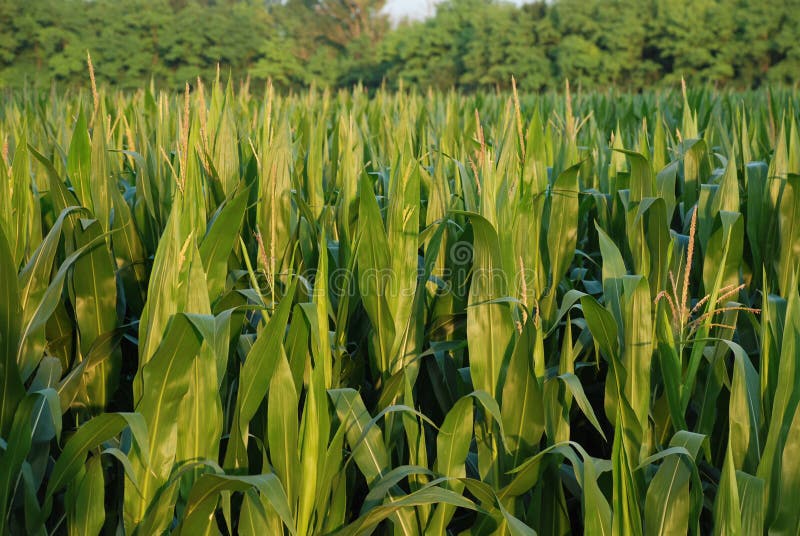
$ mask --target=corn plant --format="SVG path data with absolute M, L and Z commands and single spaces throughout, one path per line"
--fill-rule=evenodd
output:
M 698 88 L 646 93 L 517 94 L 463 95 L 318 90 L 281 96 L 269 86 L 261 93 L 219 79 L 171 93 L 145 88 L 132 94 L 91 86 L 91 92 L 22 92 L 5 96 L 0 111 L 0 500 L 3 534 L 289 534 L 293 535 L 594 534 L 731 534 L 798 533 L 800 517 L 792 498 L 800 489 L 800 293 L 800 141 L 797 91 L 779 88 L 737 93 Z

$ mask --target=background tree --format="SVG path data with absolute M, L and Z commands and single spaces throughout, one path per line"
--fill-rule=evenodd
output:
M 248 76 L 261 82 L 271 78 L 277 88 L 287 90 L 311 85 L 341 87 L 362 83 L 367 87 L 413 85 L 423 89 L 456 87 L 469 92 L 508 88 L 512 73 L 524 91 L 561 89 L 565 77 L 586 88 L 616 87 L 633 91 L 654 84 L 674 84 L 683 77 L 694 83 L 754 87 L 768 82 L 794 84 L 800 72 L 800 43 L 795 34 L 800 22 L 800 0 L 539 0 L 519 6 L 500 0 L 447 0 L 439 3 L 432 18 L 391 25 L 385 10 L 385 0 L 45 0 L 0 0 L 0 87 L 20 87 L 26 84 L 84 85 L 86 77 L 84 61 L 86 50 L 92 51 L 99 82 L 123 88 L 136 88 L 152 79 L 158 87 L 179 88 L 198 77 L 213 77 L 218 63 L 224 73 L 238 79 Z
M 767 72 L 767 78 L 773 82 L 796 83 L 800 66 L 800 42 L 797 36 L 797 30 L 800 25 L 800 0 L 790 0 L 776 1 L 770 0 L 766 3 L 771 8 L 773 33 L 771 33 L 768 50 L 770 60 L 761 66 L 763 71 Z

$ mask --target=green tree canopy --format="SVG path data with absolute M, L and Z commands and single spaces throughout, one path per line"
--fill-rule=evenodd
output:
M 766 82 L 795 83 L 800 69 L 800 44 L 795 33 L 800 21 L 800 0 L 539 0 L 519 6 L 499 0 L 446 0 L 437 4 L 435 15 L 427 20 L 391 23 L 381 0 L 28 0 L 0 0 L 0 87 L 18 87 L 31 83 L 84 84 L 86 50 L 92 51 L 99 83 L 134 89 L 151 80 L 159 87 L 179 87 L 197 77 L 212 77 L 218 68 L 235 79 L 271 80 L 278 88 L 287 89 L 312 85 L 346 87 L 360 82 L 369 87 L 399 85 L 470 90 L 508 88 L 513 74 L 524 91 L 560 88 L 565 78 L 582 87 L 637 89 L 661 82 L 672 85 L 682 78 L 697 83 L 753 87 Z

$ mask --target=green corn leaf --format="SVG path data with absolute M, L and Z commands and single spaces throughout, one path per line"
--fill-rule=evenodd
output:
M 92 182 L 91 177 L 92 157 L 91 142 L 89 135 L 86 116 L 81 108 L 71 138 L 67 163 L 67 170 L 68 176 L 74 188 L 78 200 L 86 207 L 93 211 L 94 206 L 92 198 L 91 186 Z
M 795 291 L 791 286 L 793 275 L 797 269 L 797 260 L 800 256 L 800 229 L 798 225 L 800 221 L 800 175 L 790 174 L 784 186 L 779 208 L 779 225 L 780 247 L 778 248 L 779 256 L 777 264 L 778 272 L 778 283 L 781 294 L 785 297 Z
M 578 377 L 571 373 L 563 373 L 557 377 L 567 386 L 579 407 L 600 435 L 605 439 L 605 435 L 588 400 Z
M 558 285 L 574 255 L 577 241 L 579 205 L 578 190 L 578 175 L 580 168 L 580 164 L 576 164 L 562 172 L 554 182 L 550 196 L 551 201 L 549 225 L 546 229 L 546 240 L 549 265 L 549 286 L 541 301 L 542 315 L 545 321 L 545 325 L 549 326 L 554 322 L 552 309 L 555 303 Z
M 679 430 L 672 438 L 669 448 L 643 461 L 641 466 L 645 466 L 659 459 L 664 459 L 649 485 L 647 491 L 644 512 L 644 532 L 648 535 L 673 534 L 677 532 L 688 533 L 690 526 L 695 526 L 689 521 L 692 508 L 689 489 L 693 474 L 697 473 L 696 459 L 705 437 L 701 435 Z M 699 489 L 693 491 L 699 494 Z
M 72 534 L 89 536 L 97 534 L 101 531 L 106 517 L 104 500 L 105 496 L 103 468 L 99 457 L 93 457 L 87 462 L 85 474 L 78 485 L 74 505 L 74 516 L 70 525 Z
M 295 390 L 290 368 L 283 352 L 281 350 L 271 379 L 268 400 L 268 421 L 267 434 L 272 465 L 292 505 L 294 505 L 300 490 L 297 473 L 300 462 L 298 455 L 298 394 Z
M 780 482 L 777 496 L 773 496 L 777 507 L 776 516 L 769 528 L 770 532 L 779 533 L 790 533 L 800 531 L 800 513 L 792 503 L 790 498 L 800 491 L 800 472 L 798 456 L 800 456 L 800 404 L 795 410 L 785 442 L 780 462 Z
M 466 477 L 466 472 L 464 464 L 468 455 L 473 423 L 473 401 L 469 398 L 465 397 L 456 402 L 446 416 L 437 436 L 437 456 L 435 464 L 436 473 L 450 477 Z M 437 505 L 425 531 L 431 534 L 442 534 L 455 513 L 455 508 L 451 505 L 445 503 Z M 463 489 L 463 485 L 449 482 L 444 485 L 449 489 L 459 492 Z
M 3 454 L 0 458 L 0 506 L 3 510 L 4 518 L 10 507 L 9 501 L 13 498 L 13 487 L 25 459 L 28 455 L 31 447 L 33 430 L 31 419 L 37 397 L 33 394 L 27 394 L 15 408 L 14 418 L 10 430 Z M 5 535 L 9 533 L 10 527 L 4 522 L 0 528 L 0 534 Z
M 534 453 L 544 431 L 543 393 L 529 357 L 534 353 L 536 330 L 533 321 L 528 320 L 516 342 L 507 367 L 502 391 L 501 414 L 509 448 L 511 452 L 510 467 L 516 467 L 521 461 Z
M 107 248 L 100 246 L 89 251 L 75 262 L 71 283 L 80 338 L 82 355 L 86 355 L 100 336 L 113 331 L 117 326 L 117 315 L 116 311 L 117 291 L 114 264 Z M 96 410 L 103 410 L 116 390 L 121 362 L 121 357 L 114 346 L 110 346 L 111 354 L 106 360 L 101 356 L 102 362 L 88 371 L 84 379 L 86 386 L 86 405 Z M 76 247 L 82 247 L 102 237 L 102 227 L 97 220 L 87 221 L 82 219 L 76 229 Z
M 142 396 L 137 401 L 135 410 L 143 416 L 148 428 L 147 448 L 134 447 L 131 458 L 141 493 L 136 494 L 131 486 L 126 485 L 124 512 L 126 529 L 133 530 L 145 517 L 146 512 L 158 489 L 165 484 L 176 461 L 179 416 L 183 400 L 190 388 L 192 366 L 202 344 L 202 338 L 186 315 L 178 314 L 172 318 L 162 341 L 152 358 L 141 370 L 139 376 L 143 387 Z M 169 520 L 162 515 L 156 515 L 152 522 L 157 527 L 165 527 Z
M 213 303 L 225 289 L 225 283 L 228 273 L 228 260 L 235 245 L 244 218 L 249 189 L 243 188 L 221 207 L 212 219 L 213 223 L 199 246 L 199 251 L 207 277 L 209 300 Z
M 8 438 L 17 405 L 25 395 L 25 390 L 17 364 L 17 352 L 20 340 L 21 324 L 21 307 L 19 299 L 19 289 L 16 269 L 12 262 L 11 252 L 3 228 L 0 226 L 0 374 L 2 378 L 0 394 L 0 437 Z
M 149 453 L 149 445 L 147 429 L 147 424 L 141 415 L 137 413 L 105 413 L 95 417 L 83 424 L 69 440 L 60 455 L 57 459 L 47 485 L 46 497 L 50 498 L 64 486 L 73 481 L 83 466 L 87 453 L 105 442 L 118 435 L 124 428 L 129 427 L 140 451 L 146 457 Z
M 440 503 L 450 504 L 457 507 L 472 509 L 477 508 L 470 500 L 455 492 L 442 488 L 433 486 L 424 488 L 420 490 L 392 500 L 385 504 L 372 509 L 347 526 L 334 533 L 337 536 L 346 536 L 371 533 L 380 522 L 395 514 L 400 510 L 407 507 Z
M 743 472 L 736 471 L 737 485 L 739 492 L 739 499 L 742 515 L 742 526 L 744 534 L 762 534 L 764 531 L 764 519 L 765 515 L 764 500 L 764 484 L 763 480 Z
M 474 235 L 474 255 L 472 279 L 469 292 L 469 306 L 467 310 L 467 335 L 470 351 L 470 371 L 475 389 L 487 393 L 496 400 L 501 367 L 511 349 L 510 345 L 513 334 L 513 326 L 509 307 L 502 303 L 493 303 L 492 300 L 506 297 L 507 289 L 506 271 L 502 265 L 497 233 L 491 224 L 481 216 L 470 214 Z
M 394 340 L 394 319 L 388 304 L 390 290 L 386 285 L 386 279 L 392 277 L 388 241 L 378 205 L 369 179 L 365 176 L 361 179 L 360 190 L 359 219 L 359 247 L 357 251 L 358 263 L 358 284 L 364 305 L 373 327 L 377 343 L 378 364 L 382 373 L 390 373 L 389 366 L 391 347 Z
M 727 450 L 714 506 L 714 533 L 719 535 L 726 534 L 742 534 L 741 511 L 737 480 L 730 448 Z
M 267 388 L 282 350 L 282 343 L 288 320 L 296 285 L 296 279 L 291 283 L 286 295 L 282 298 L 264 330 L 260 333 L 248 354 L 240 373 L 242 381 L 237 397 L 236 408 L 234 416 L 232 438 L 226 454 L 225 466 L 230 467 L 243 462 L 243 456 L 247 426 L 267 393 Z
M 369 486 L 390 472 L 389 455 L 385 446 L 382 430 L 375 426 L 370 426 L 370 416 L 359 394 L 351 389 L 331 389 L 328 393 L 335 407 L 339 419 L 346 431 L 347 440 L 353 450 L 352 455 L 357 466 L 364 476 Z M 394 507 L 379 511 L 386 514 L 379 517 L 379 521 L 391 516 L 396 525 L 398 531 L 405 535 L 413 534 L 413 521 L 408 510 L 398 511 L 400 507 L 406 505 L 395 503 Z M 419 504 L 427 504 L 427 502 L 408 504 L 413 507 Z
M 291 535 L 295 534 L 293 521 L 285 493 L 275 475 L 267 474 L 242 476 L 218 474 L 205 474 L 198 479 L 193 487 L 188 500 L 184 516 L 177 530 L 177 534 L 204 534 L 213 520 L 213 512 L 216 507 L 221 491 L 247 491 L 251 489 L 256 489 L 262 497 L 266 498 L 269 503 L 275 510 Z
M 44 342 L 43 333 L 46 323 L 55 310 L 60 300 L 64 282 L 69 271 L 78 260 L 85 254 L 98 247 L 102 247 L 106 237 L 101 235 L 93 239 L 74 252 L 65 259 L 42 294 L 40 301 L 30 306 L 33 311 L 30 316 L 30 320 L 24 325 L 20 338 L 21 343 L 17 355 L 17 361 L 23 379 L 27 379 L 33 372 L 41 359 Z

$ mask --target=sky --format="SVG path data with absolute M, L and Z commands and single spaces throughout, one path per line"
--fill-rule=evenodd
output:
M 423 19 L 434 14 L 437 0 L 388 0 L 386 4 L 386 10 L 394 20 L 398 20 L 405 18 Z M 524 0 L 510 0 L 517 5 L 522 4 Z

